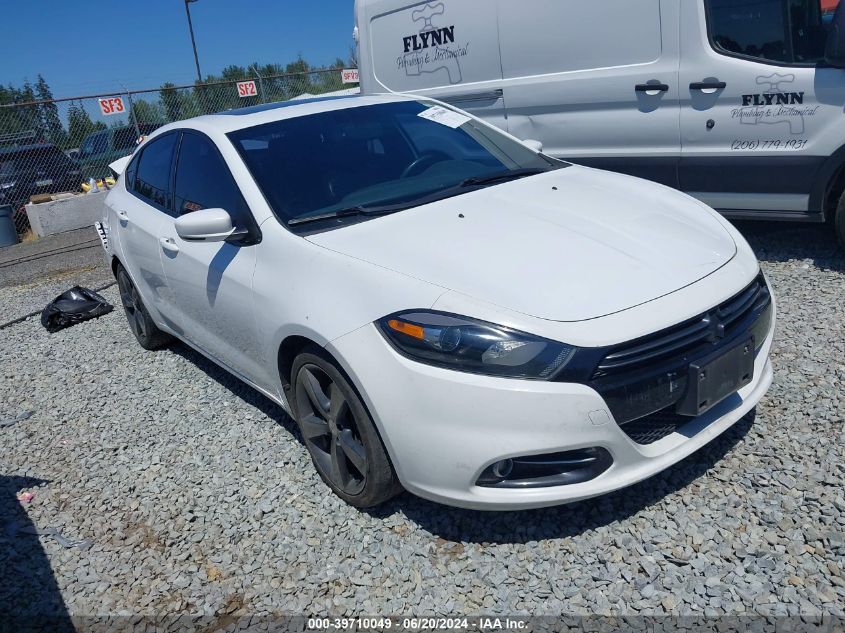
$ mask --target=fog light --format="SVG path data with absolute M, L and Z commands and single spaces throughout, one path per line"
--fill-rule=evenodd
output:
M 523 456 L 504 459 L 493 463 L 484 470 L 476 481 L 476 485 L 484 487 L 513 488 L 534 488 L 578 484 L 591 480 L 603 473 L 612 465 L 613 459 L 609 452 L 601 447 L 590 447 L 557 453 Z
M 511 473 L 513 469 L 513 460 L 509 459 L 505 459 L 495 463 L 491 468 L 491 472 L 495 478 L 506 479 Z
M 483 486 L 490 486 L 498 484 L 506 480 L 513 473 L 514 463 L 512 459 L 506 458 L 492 464 L 486 468 L 477 481 L 477 484 Z

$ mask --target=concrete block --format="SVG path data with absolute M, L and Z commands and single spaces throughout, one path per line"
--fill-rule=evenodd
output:
M 104 200 L 109 191 L 100 192 L 69 197 L 39 204 L 26 204 L 26 211 L 31 227 L 38 237 L 43 237 L 92 225 L 102 218 Z

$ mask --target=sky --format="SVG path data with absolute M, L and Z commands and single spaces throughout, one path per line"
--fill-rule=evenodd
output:
M 34 83 L 39 72 L 43 75 L 57 98 L 116 91 L 123 85 L 130 89 L 155 88 L 167 81 L 177 84 L 194 83 L 196 72 L 183 0 L 0 0 L 2 20 L 0 43 L 0 84 L 20 86 L 26 78 Z M 229 64 L 246 65 L 253 62 L 286 64 L 301 55 L 313 65 L 331 65 L 337 57 L 347 60 L 352 42 L 354 0 L 199 0 L 190 4 L 202 75 L 216 74 Z

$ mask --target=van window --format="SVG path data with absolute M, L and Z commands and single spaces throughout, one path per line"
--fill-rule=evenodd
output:
M 607 0 L 588 2 L 553 0 L 529 2 L 530 11 L 523 2 L 501 2 L 499 19 L 503 76 L 509 78 L 610 67 L 651 62 L 659 58 L 662 50 L 660 12 L 660 0 Z
M 134 193 L 146 201 L 169 213 L 170 201 L 170 179 L 172 159 L 177 135 L 171 133 L 152 140 L 141 152 L 133 186 Z
M 835 4 L 829 0 L 822 2 L 818 0 L 707 0 L 709 36 L 714 47 L 719 52 L 789 65 L 806 65 L 815 64 L 823 58 L 826 38 L 826 15 L 830 15 Z

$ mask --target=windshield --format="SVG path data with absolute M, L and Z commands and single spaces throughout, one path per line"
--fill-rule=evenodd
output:
M 336 217 L 351 209 L 359 211 L 389 205 L 398 210 L 506 181 L 510 174 L 515 177 L 562 167 L 566 164 L 538 154 L 502 134 L 455 111 L 420 101 L 399 102 L 351 108 L 283 120 L 232 132 L 229 136 L 276 214 L 284 222 L 296 225 L 313 220 Z

